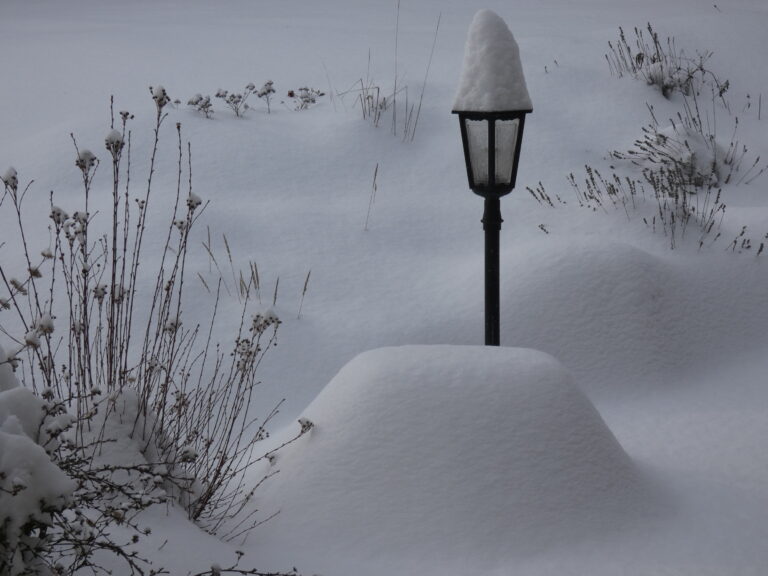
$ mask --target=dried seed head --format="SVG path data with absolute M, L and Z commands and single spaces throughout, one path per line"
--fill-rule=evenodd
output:
M 75 164 L 82 172 L 86 173 L 90 170 L 95 166 L 97 162 L 97 158 L 89 149 L 84 149 L 79 152 L 78 156 L 75 162 Z
M 149 87 L 152 94 L 152 97 L 156 104 L 158 111 L 160 111 L 170 102 L 170 98 L 167 93 L 163 86 L 159 85 L 155 87 Z
M 1 178 L 5 186 L 15 192 L 18 187 L 18 177 L 17 172 L 14 167 L 9 167 Z
M 190 210 L 194 211 L 198 207 L 199 207 L 202 202 L 201 198 L 195 194 L 190 192 L 190 193 L 187 199 L 187 205 Z
M 52 206 L 51 210 L 50 217 L 54 222 L 55 224 L 60 226 L 64 224 L 64 222 L 69 218 L 68 214 L 64 210 L 57 206 Z
M 111 130 L 107 135 L 105 139 L 105 145 L 107 149 L 114 157 L 121 152 L 124 146 L 124 140 L 122 135 L 119 131 L 115 130 Z

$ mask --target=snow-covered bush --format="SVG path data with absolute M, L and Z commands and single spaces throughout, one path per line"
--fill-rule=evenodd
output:
M 614 171 L 606 177 L 598 169 L 586 165 L 584 181 L 580 184 L 572 172 L 567 178 L 576 195 L 578 206 L 594 211 L 606 211 L 610 208 L 622 210 L 631 222 L 633 214 L 640 212 L 643 221 L 653 232 L 660 231 L 669 238 L 670 248 L 674 249 L 681 238 L 685 236 L 689 224 L 694 224 L 698 232 L 699 247 L 717 240 L 720 236 L 719 230 L 725 211 L 720 189 L 709 183 L 698 188 L 692 188 L 684 180 L 684 175 L 678 171 L 661 166 L 656 170 L 643 170 L 642 181 L 625 175 L 621 176 Z M 541 184 L 535 189 L 528 188 L 529 193 L 541 204 L 555 207 L 554 202 Z M 558 204 L 566 204 L 558 196 Z
M 25 226 L 25 193 L 13 168 L 4 173 L 0 207 L 11 209 L 16 216 L 24 269 L 12 273 L 5 257 L 0 262 L 0 331 L 8 340 L 0 365 L 0 471 L 3 559 L 24 556 L 29 574 L 70 574 L 85 566 L 97 570 L 96 551 L 111 552 L 124 560 L 131 574 L 140 573 L 142 561 L 131 546 L 145 533 L 139 522 L 142 510 L 164 501 L 177 501 L 203 529 L 216 534 L 231 520 L 241 534 L 259 520 L 242 513 L 255 488 L 243 479 L 244 472 L 263 457 L 256 451 L 277 406 L 260 419 L 254 418 L 252 402 L 258 365 L 276 340 L 280 320 L 272 311 L 251 311 L 258 280 L 255 274 L 240 282 L 241 316 L 229 344 L 220 345 L 201 335 L 201 327 L 184 324 L 185 275 L 190 254 L 190 235 L 205 206 L 181 171 L 189 161 L 189 148 L 182 145 L 181 125 L 177 124 L 178 182 L 188 182 L 186 191 L 179 183 L 166 230 L 149 229 L 147 215 L 152 208 L 155 165 L 168 97 L 163 88 L 151 88 L 156 113 L 148 179 L 138 195 L 131 185 L 129 113 L 122 111 L 105 138 L 106 161 L 111 167 L 111 208 L 93 212 L 93 181 L 101 164 L 94 153 L 75 145 L 75 164 L 82 177 L 83 199 L 65 210 L 50 201 L 50 246 L 35 256 Z M 145 247 L 160 240 L 159 269 L 151 270 L 140 264 Z M 214 291 L 209 335 L 217 318 L 221 290 Z M 130 534 L 125 542 L 115 540 L 111 527 L 124 526 Z M 28 474 L 13 458 L 27 452 Z M 24 495 L 33 495 L 40 509 L 30 510 Z M 7 400 L 23 393 L 26 404 Z M 98 216 L 106 213 L 112 217 L 102 224 Z
M 721 174 L 727 159 L 725 152 L 717 142 L 714 135 L 704 129 L 697 106 L 695 116 L 685 97 L 685 115 L 678 113 L 677 123 L 671 118 L 668 125 L 661 125 L 655 116 L 653 107 L 649 106 L 652 122 L 642 129 L 644 136 L 634 142 L 634 146 L 625 152 L 612 151 L 611 156 L 616 159 L 628 161 L 644 170 L 652 171 L 665 170 L 678 174 L 680 191 L 672 191 L 672 195 L 683 194 L 682 188 L 695 193 L 695 189 L 710 184 L 719 185 L 722 179 Z
M 266 103 L 268 111 L 268 115 L 271 111 L 270 105 L 272 96 L 275 92 L 274 86 L 272 80 L 268 80 L 257 92 L 257 97 L 264 100 Z
M 46 402 L 18 384 L 10 369 L 4 351 L 0 347 L 0 573 L 13 576 L 34 570 L 41 555 L 50 544 L 42 534 L 53 522 L 53 515 L 62 513 L 69 505 L 76 487 L 75 482 L 54 464 L 44 447 L 51 439 L 48 432 L 65 423 L 47 417 Z
M 751 183 L 768 169 L 768 164 L 761 167 L 759 156 L 749 163 L 749 149 L 737 139 L 738 117 L 726 116 L 734 125 L 729 131 L 730 140 L 722 141 L 714 128 L 724 122 L 716 117 L 728 112 L 728 102 L 722 98 L 724 106 L 720 106 L 712 87 L 712 98 L 707 100 L 712 108 L 706 108 L 696 91 L 691 91 L 689 96 L 681 95 L 682 111 L 663 125 L 657 118 L 653 106 L 649 105 L 652 122 L 643 129 L 643 135 L 628 151 L 611 151 L 611 158 L 641 169 L 641 182 L 652 189 L 659 209 L 648 225 L 654 229 L 658 226 L 668 234 L 674 248 L 677 236 L 682 237 L 689 222 L 696 222 L 700 231 L 699 246 L 703 246 L 707 237 L 718 238 L 720 224 L 725 212 L 725 203 L 722 191 L 723 186 Z M 588 175 L 585 192 L 600 187 L 601 178 L 595 179 Z M 601 186 L 610 197 L 613 186 Z
M 667 38 L 664 44 L 649 22 L 647 25 L 648 39 L 642 29 L 634 28 L 634 47 L 630 45 L 623 29 L 619 27 L 619 39 L 615 43 L 609 42 L 609 52 L 605 56 L 612 73 L 620 77 L 625 74 L 642 78 L 649 84 L 659 89 L 665 98 L 670 98 L 675 91 L 687 95 L 699 90 L 704 83 L 714 86 L 721 98 L 730 86 L 728 81 L 721 82 L 715 74 L 705 66 L 713 54 L 710 52 L 696 53 L 696 57 L 687 57 L 684 51 L 677 49 L 674 38 Z
M 308 109 L 317 103 L 317 99 L 325 95 L 325 93 L 320 90 L 304 86 L 295 90 L 289 90 L 287 93 L 287 97 L 292 100 L 294 109 L 296 111 Z
M 235 93 L 231 93 L 226 90 L 220 89 L 215 93 L 215 97 L 223 100 L 228 107 L 234 112 L 237 117 L 241 117 L 250 107 L 246 100 L 253 94 L 265 101 L 269 114 L 271 111 L 271 102 L 272 96 L 275 92 L 272 80 L 265 83 L 258 91 L 253 83 L 249 83 L 242 92 Z M 214 112 L 213 108 L 213 104 L 210 96 L 198 93 L 188 100 L 187 105 L 192 107 L 207 118 L 211 118 Z
M 730 141 L 721 141 L 715 130 L 719 110 L 714 98 L 710 101 L 712 107 L 701 112 L 704 106 L 694 92 L 690 97 L 682 96 L 682 112 L 678 112 L 676 118 L 672 118 L 665 124 L 660 123 L 655 115 L 653 106 L 648 106 L 653 121 L 643 129 L 643 137 L 635 141 L 634 146 L 625 152 L 614 151 L 610 154 L 615 160 L 628 161 L 646 171 L 655 172 L 662 170 L 676 174 L 680 189 L 678 193 L 696 193 L 697 189 L 743 182 L 750 183 L 767 169 L 759 167 L 760 157 L 756 158 L 746 171 L 741 170 L 748 155 L 748 148 L 737 140 L 738 117 L 733 118 L 733 127 L 730 133 Z
M 210 118 L 213 114 L 213 107 L 210 96 L 203 96 L 199 93 L 194 96 L 188 100 L 187 104 L 192 107 L 197 111 L 203 114 L 206 118 Z
M 247 102 L 248 98 L 257 91 L 254 83 L 251 82 L 247 84 L 242 92 L 233 92 L 231 93 L 223 89 L 218 89 L 214 97 L 222 99 L 229 108 L 234 112 L 237 117 L 241 117 L 250 107 Z
M 132 574 L 140 573 L 143 562 L 130 547 L 131 542 L 118 542 L 108 530 L 115 524 L 130 526 L 137 534 L 142 531 L 135 522 L 136 514 L 150 505 L 164 501 L 164 491 L 133 481 L 145 466 L 132 459 L 126 466 L 107 461 L 96 453 L 102 443 L 90 436 L 88 442 L 79 441 L 72 430 L 77 418 L 64 402 L 55 398 L 52 390 L 46 389 L 39 395 L 20 385 L 11 371 L 9 359 L 0 348 L 0 574 L 72 574 L 80 568 L 100 569 L 95 559 L 97 552 L 104 551 L 123 557 Z M 89 420 L 97 431 L 104 427 L 97 426 L 96 411 L 92 411 L 82 419 Z
M 760 165 L 760 157 L 746 164 L 749 149 L 737 140 L 738 118 L 731 115 L 729 103 L 725 95 L 729 87 L 728 81 L 722 82 L 705 65 L 712 53 L 698 54 L 693 60 L 676 50 L 674 39 L 668 38 L 665 46 L 648 23 L 649 42 L 641 29 L 635 28 L 635 48 L 631 48 L 622 28 L 618 44 L 609 43 L 612 52 L 606 56 L 612 72 L 620 76 L 628 74 L 645 78 L 648 83 L 658 87 L 667 99 L 676 92 L 683 108 L 666 123 L 658 122 L 653 105 L 647 104 L 653 122 L 642 129 L 643 134 L 628 151 L 610 151 L 611 159 L 617 161 L 609 177 L 588 164 L 583 184 L 571 173 L 568 179 L 576 194 L 578 205 L 596 211 L 613 207 L 622 209 L 629 220 L 645 200 L 652 200 L 653 210 L 643 214 L 643 221 L 652 231 L 660 230 L 668 237 L 672 248 L 684 236 L 690 222 L 697 228 L 699 247 L 715 242 L 721 235 L 720 229 L 726 206 L 722 188 L 728 185 L 750 183 L 768 170 L 768 165 Z M 528 187 L 529 194 L 542 205 L 556 207 L 551 197 L 540 183 L 535 189 Z M 724 114 L 733 122 L 728 131 L 731 140 L 722 140 L 714 128 L 724 123 L 717 117 Z M 751 242 L 743 230 L 729 246 L 734 250 L 750 250 Z M 762 253 L 764 244 L 760 243 L 757 254 Z M 556 195 L 559 204 L 565 203 Z
M 150 92 L 158 110 L 162 110 L 166 105 L 170 103 L 170 98 L 165 89 L 162 85 L 159 85 L 155 87 L 149 86 Z

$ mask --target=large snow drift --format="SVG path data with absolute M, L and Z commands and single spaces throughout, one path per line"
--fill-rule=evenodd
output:
M 302 415 L 315 424 L 309 435 L 282 452 L 275 465 L 279 472 L 261 493 L 261 513 L 280 511 L 253 539 L 265 555 L 294 541 L 290 560 L 319 571 L 344 566 L 344 573 L 375 573 L 376 568 L 415 570 L 421 566 L 445 563 L 449 573 L 487 564 L 489 568 L 511 555 L 536 553 L 557 543 L 573 542 L 578 536 L 625 522 L 643 501 L 643 487 L 634 466 L 588 399 L 570 382 L 570 377 L 553 357 L 531 349 L 441 346 L 412 346 L 380 349 L 361 354 L 341 370 Z

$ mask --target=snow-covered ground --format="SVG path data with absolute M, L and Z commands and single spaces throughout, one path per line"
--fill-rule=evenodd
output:
M 163 130 L 153 217 L 162 228 L 176 187 L 175 122 L 192 145 L 194 191 L 209 203 L 196 239 L 199 250 L 191 271 L 208 274 L 207 233 L 225 262 L 223 233 L 239 265 L 257 262 L 267 304 L 279 276 L 280 344 L 266 357 L 258 399 L 265 415 L 280 398 L 287 399 L 273 428 L 277 439 L 307 416 L 316 427 L 279 456 L 276 475 L 257 496 L 265 518 L 279 506 L 283 511 L 241 543 L 221 544 L 190 525 L 178 511 L 154 510 L 146 517 L 155 529 L 141 550 L 176 575 L 204 570 L 241 549 L 256 567 L 333 575 L 408 573 L 438 574 L 763 574 L 768 561 L 768 384 L 768 254 L 756 254 L 768 231 L 767 176 L 722 187 L 726 213 L 717 242 L 699 247 L 695 225 L 670 250 L 671 237 L 645 223 L 656 213 L 655 200 L 639 200 L 636 210 L 580 208 L 566 177 L 585 180 L 584 165 L 639 176 L 631 167 L 607 157 L 610 150 L 628 150 L 650 121 L 649 104 L 662 125 L 682 108 L 679 94 L 668 100 L 640 79 L 611 76 L 605 57 L 609 42 L 648 23 L 687 53 L 713 51 L 706 66 L 729 85 L 730 114 L 717 105 L 717 119 L 708 118 L 719 143 L 727 148 L 738 115 L 738 140 L 749 148 L 744 170 L 758 155 L 768 159 L 768 7 L 762 0 L 668 1 L 400 0 L 398 35 L 396 2 L 347 0 L 254 2 L 53 0 L 2 0 L 0 8 L 0 174 L 13 165 L 23 185 L 34 179 L 28 195 L 32 251 L 48 247 L 48 191 L 66 211 L 80 208 L 80 179 L 70 135 L 99 155 L 109 128 L 109 97 L 133 114 L 135 179 L 144 179 L 154 111 L 147 86 L 160 84 L 183 103 L 171 111 Z M 512 350 L 481 350 L 483 327 L 482 201 L 467 189 L 458 124 L 451 112 L 470 21 L 482 7 L 503 17 L 516 37 L 534 111 L 527 121 L 516 190 L 502 201 L 502 345 Z M 362 118 L 354 87 L 369 77 L 386 92 L 407 85 L 409 105 L 419 100 L 438 18 L 439 30 L 414 140 L 403 143 L 404 91 L 398 95 L 397 135 L 388 112 L 377 129 Z M 237 118 L 216 98 L 211 120 L 184 105 L 195 94 L 238 89 L 272 79 L 277 91 L 270 115 L 257 99 L 243 118 Z M 0 209 L 0 256 L 4 267 L 24 269 L 6 205 Z M 198 285 L 190 288 L 186 321 L 205 320 L 212 298 Z M 306 85 L 327 92 L 313 108 L 296 112 L 286 93 Z M 566 202 L 544 207 L 525 190 L 539 183 Z M 104 164 L 97 174 L 94 189 L 108 191 L 112 181 Z M 728 248 L 746 224 L 751 250 Z M 237 314 L 239 303 L 225 301 L 223 314 Z M 233 337 L 226 325 L 216 335 L 222 340 Z M 301 292 L 312 270 L 299 319 Z M 376 201 L 369 207 L 376 168 Z

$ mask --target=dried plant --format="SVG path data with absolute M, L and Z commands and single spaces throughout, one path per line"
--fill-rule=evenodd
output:
M 612 74 L 621 77 L 625 74 L 642 78 L 650 85 L 656 86 L 667 99 L 674 93 L 679 92 L 687 96 L 699 90 L 704 83 L 714 87 L 721 98 L 729 88 L 729 82 L 720 80 L 706 65 L 712 54 L 711 52 L 696 52 L 695 57 L 688 57 L 683 50 L 678 50 L 674 38 L 669 37 L 663 43 L 649 22 L 646 28 L 648 36 L 641 28 L 634 27 L 634 42 L 628 41 L 624 31 L 620 26 L 618 42 L 608 42 L 610 50 L 605 56 Z
M 190 518 L 207 531 L 228 539 L 244 534 L 259 521 L 247 507 L 259 482 L 248 484 L 244 473 L 259 460 L 273 460 L 275 450 L 259 454 L 259 442 L 268 436 L 267 427 L 279 406 L 255 416 L 256 371 L 268 350 L 275 345 L 280 319 L 270 310 L 251 311 L 259 289 L 257 275 L 241 284 L 241 318 L 229 344 L 212 341 L 221 297 L 221 278 L 216 289 L 208 327 L 186 324 L 184 305 L 191 232 L 206 207 L 192 187 L 191 145 L 183 145 L 180 124 L 176 124 L 178 155 L 175 200 L 164 231 L 150 230 L 150 213 L 160 132 L 170 100 L 162 86 L 150 89 L 155 105 L 155 126 L 146 187 L 135 195 L 131 167 L 131 113 L 121 111 L 117 130 L 114 117 L 105 144 L 112 178 L 111 203 L 106 227 L 100 226 L 92 207 L 93 181 L 101 164 L 94 153 L 80 147 L 73 135 L 75 165 L 82 179 L 82 205 L 70 213 L 50 201 L 50 247 L 35 258 L 25 229 L 24 201 L 31 184 L 21 188 L 16 170 L 8 169 L 2 177 L 4 192 L 0 202 L 15 211 L 25 272 L 13 274 L 4 260 L 0 267 L 0 285 L 5 291 L 0 308 L 0 332 L 10 341 L 7 357 L 0 359 L 0 367 L 12 366 L 21 385 L 42 401 L 46 412 L 39 426 L 51 432 L 40 442 L 55 465 L 76 483 L 65 505 L 44 509 L 51 521 L 28 523 L 24 538 L 8 546 L 0 529 L 0 564 L 24 556 L 28 573 L 72 574 L 85 566 L 97 571 L 98 551 L 111 552 L 124 560 L 130 574 L 143 574 L 148 565 L 131 547 L 146 531 L 138 524 L 142 509 L 172 499 L 185 507 Z M 157 270 L 151 271 L 140 263 L 148 237 L 158 238 L 162 239 Z M 134 528 L 130 542 L 114 541 L 109 527 L 118 524 Z M 111 454 L 110 444 L 127 441 L 134 450 Z M 303 423 L 293 439 L 309 430 Z
M 294 90 L 289 90 L 287 93 L 287 97 L 293 102 L 293 110 L 299 111 L 308 109 L 316 104 L 319 98 L 325 95 L 323 91 L 305 86 Z
M 396 12 L 397 16 L 394 34 L 395 51 L 394 56 L 394 76 L 391 90 L 383 89 L 379 83 L 373 79 L 371 70 L 372 58 L 370 48 L 368 52 L 366 73 L 346 90 L 335 94 L 343 100 L 346 96 L 354 97 L 355 105 L 359 106 L 363 120 L 370 121 L 374 127 L 378 127 L 384 115 L 389 114 L 391 118 L 392 133 L 397 136 L 399 130 L 403 142 L 414 141 L 420 116 L 441 22 L 442 14 L 438 15 L 431 47 L 423 81 L 418 96 L 418 101 L 414 103 L 409 97 L 409 88 L 398 75 L 398 47 L 400 6 L 398 1 Z M 398 114 L 403 119 L 398 121 Z M 398 97 L 401 102 L 398 106 Z
M 214 112 L 212 102 L 210 96 L 203 96 L 199 93 L 188 100 L 187 104 L 202 114 L 207 118 L 211 118 Z
M 222 89 L 218 89 L 214 96 L 217 98 L 222 99 L 229 108 L 235 113 L 236 117 L 242 117 L 250 107 L 247 102 L 248 98 L 257 91 L 254 83 L 251 82 L 247 84 L 242 92 L 232 92 Z
M 269 80 L 257 91 L 257 97 L 265 101 L 267 106 L 268 114 L 272 111 L 270 106 L 271 100 L 275 91 L 273 81 Z
M 715 186 L 744 183 L 749 184 L 765 172 L 768 165 L 760 166 L 760 157 L 756 157 L 745 171 L 742 170 L 749 153 L 748 147 L 737 139 L 739 118 L 734 116 L 729 144 L 724 145 L 719 142 L 716 130 L 718 109 L 713 93 L 709 106 L 706 110 L 695 93 L 688 97 L 682 96 L 683 109 L 665 125 L 661 125 L 657 119 L 653 106 L 648 106 L 653 121 L 642 129 L 643 137 L 635 141 L 634 146 L 625 152 L 613 151 L 610 156 L 621 161 L 628 161 L 644 170 L 655 170 L 663 168 L 678 173 L 678 181 L 692 193 L 697 189 L 711 184 Z
M 760 157 L 747 163 L 748 149 L 737 138 L 739 119 L 734 116 L 728 145 L 722 145 L 717 138 L 718 117 L 724 110 L 731 119 L 729 104 L 725 96 L 730 83 L 721 81 L 705 65 L 712 53 L 698 53 L 693 60 L 677 49 L 673 38 L 662 43 L 649 23 L 648 36 L 635 27 L 634 48 L 621 28 L 619 42 L 609 44 L 611 51 L 606 57 L 612 72 L 619 76 L 626 74 L 643 78 L 650 84 L 657 86 L 667 99 L 678 91 L 683 109 L 664 126 L 658 120 L 652 105 L 647 105 L 653 122 L 642 129 L 644 135 L 627 151 L 611 151 L 610 158 L 617 161 L 607 178 L 590 166 L 585 167 L 586 177 L 581 184 L 572 173 L 568 178 L 579 205 L 594 211 L 621 208 L 629 221 L 648 200 L 655 201 L 655 211 L 643 215 L 644 224 L 654 231 L 661 230 L 668 238 L 673 249 L 684 236 L 691 223 L 696 225 L 699 248 L 713 243 L 722 236 L 721 227 L 726 210 L 722 186 L 752 182 L 768 169 L 768 165 L 760 165 Z M 542 206 L 556 207 L 552 198 L 541 183 L 535 188 L 528 187 L 529 194 Z M 748 251 L 752 245 L 745 228 L 729 246 L 731 250 Z M 619 175 L 620 162 L 626 162 L 635 175 Z M 566 204 L 559 196 L 555 196 L 558 204 Z M 763 251 L 762 241 L 756 254 Z

